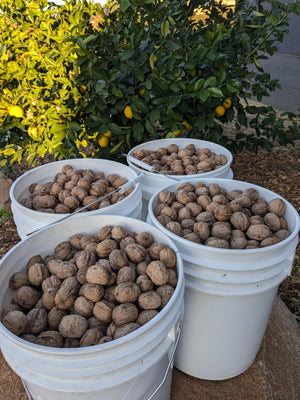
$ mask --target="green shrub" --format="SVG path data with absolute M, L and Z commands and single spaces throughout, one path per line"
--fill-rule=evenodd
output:
M 174 137 L 180 134 L 224 144 L 233 151 L 238 151 L 245 147 L 254 152 L 261 146 L 270 150 L 274 139 L 284 146 L 300 138 L 297 116 L 286 112 L 279 118 L 272 107 L 248 105 L 250 99 L 260 100 L 278 87 L 278 82 L 262 69 L 258 60 L 268 58 L 276 51 L 276 42 L 282 41 L 288 29 L 288 19 L 291 11 L 299 15 L 300 2 L 287 4 L 271 0 L 264 2 L 257 0 L 250 5 L 244 0 L 238 1 L 235 9 L 216 1 L 192 0 L 188 2 L 181 0 L 124 0 L 109 3 L 104 7 L 84 1 L 68 0 L 63 6 L 47 5 L 46 1 L 27 2 L 22 0 L 2 1 L 0 19 L 0 90 L 1 152 L 4 160 L 19 161 L 25 156 L 29 164 L 34 163 L 36 154 L 42 157 L 48 152 L 59 158 L 87 156 L 118 159 L 134 145 L 155 138 Z M 223 132 L 226 123 L 233 123 L 235 128 L 233 136 L 229 138 Z M 247 127 L 253 128 L 253 135 L 242 131 Z M 24 117 L 18 108 L 9 108 L 13 105 L 21 107 Z M 256 70 L 250 71 L 250 65 L 255 65 Z

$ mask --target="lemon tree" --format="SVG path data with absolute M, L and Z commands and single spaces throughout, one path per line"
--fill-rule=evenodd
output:
M 299 1 L 287 3 L 271 0 L 238 1 L 235 7 L 229 7 L 220 1 L 208 0 L 109 0 L 105 6 L 85 0 L 67 0 L 60 6 L 45 0 L 0 0 L 0 165 L 26 159 L 29 165 L 34 165 L 36 156 L 44 157 L 49 152 L 59 159 L 85 156 L 123 160 L 122 154 L 139 143 L 156 138 L 187 136 L 221 143 L 236 152 L 244 148 L 254 152 L 261 146 L 269 150 L 274 140 L 285 146 L 299 138 L 298 116 L 290 113 L 278 117 L 272 107 L 250 105 L 249 99 L 259 100 L 280 86 L 261 66 L 260 60 L 271 56 L 276 49 L 276 43 L 282 41 L 289 28 L 288 22 L 290 13 L 300 14 Z M 234 123 L 236 130 L 235 136 L 228 137 L 223 133 L 226 123 Z M 243 133 L 243 128 L 253 128 L 253 134 Z

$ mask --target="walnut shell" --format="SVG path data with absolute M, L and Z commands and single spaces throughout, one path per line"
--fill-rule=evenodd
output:
M 226 240 L 212 237 L 211 237 L 206 240 L 205 245 L 220 248 L 229 248 L 229 244 Z
M 261 247 L 265 247 L 270 246 L 276 244 L 280 242 L 280 239 L 278 237 L 274 236 L 272 237 L 270 237 L 266 238 L 260 242 L 259 246 Z
M 153 291 L 149 291 L 141 293 L 138 298 L 138 304 L 140 308 L 144 310 L 157 309 L 161 307 L 162 301 L 161 297 L 160 296 L 157 292 L 152 290 Z
M 173 268 L 176 266 L 177 260 L 177 256 L 174 250 L 169 247 L 167 247 L 162 249 L 159 255 L 159 260 L 163 263 L 166 268 Z
M 199 235 L 200 239 L 204 241 L 208 239 L 210 235 L 209 223 L 203 222 L 199 221 L 201 222 L 196 222 L 193 229 L 196 234 Z
M 102 331 L 96 328 L 90 328 L 92 329 L 88 329 L 81 338 L 80 341 L 80 347 L 85 347 L 92 346 L 98 344 L 101 339 L 102 339 L 104 335 Z
M 237 211 L 232 214 L 230 218 L 230 222 L 233 226 L 234 228 L 242 231 L 246 231 L 248 228 L 250 224 L 250 221 L 247 215 L 244 213 L 240 211 Z
M 58 309 L 55 305 L 49 312 L 47 317 L 49 328 L 52 330 L 58 330 L 59 325 L 63 316 L 67 315 L 67 311 L 65 310 Z
M 164 306 L 168 303 L 172 296 L 174 292 L 174 288 L 170 285 L 166 284 L 165 285 L 159 286 L 156 291 L 160 295 L 161 299 L 161 308 L 166 307 Z
M 35 255 L 31 257 L 28 261 L 26 265 L 27 269 L 27 271 L 29 270 L 30 266 L 31 266 L 36 263 L 44 263 L 44 259 L 39 255 Z
M 216 238 L 223 239 L 228 241 L 230 239 L 231 235 L 231 227 L 229 223 L 227 222 L 217 222 L 213 224 L 211 231 L 211 235 Z
M 229 221 L 232 214 L 232 212 L 229 206 L 227 205 L 221 204 L 215 207 L 214 214 L 215 218 L 220 221 Z
M 155 285 L 162 285 L 167 283 L 168 279 L 168 275 L 166 267 L 163 262 L 156 260 L 154 261 L 153 261 L 148 265 L 146 269 L 146 273 L 150 278 Z
M 13 333 L 18 336 L 25 332 L 27 327 L 27 319 L 24 313 L 20 311 L 10 311 L 3 317 L 1 322 L 2 322 L 5 327 Z
M 266 214 L 263 219 L 265 224 L 270 228 L 272 232 L 276 232 L 276 231 L 280 230 L 281 226 L 281 222 L 279 217 L 277 214 L 270 212 Z
M 87 299 L 93 301 L 91 302 L 96 302 L 100 300 L 104 295 L 104 289 L 101 285 L 93 283 L 87 283 L 81 286 L 79 294 L 83 296 Z
M 172 221 L 166 224 L 166 229 L 170 230 L 173 233 L 179 236 L 183 236 L 183 232 L 182 227 L 180 223 L 176 221 Z
M 47 265 L 49 270 L 51 274 L 56 276 L 56 277 L 60 279 L 64 279 L 68 277 L 76 275 L 77 271 L 77 267 L 73 263 L 60 260 L 61 259 L 52 259 Z M 29 274 L 32 267 L 33 268 L 32 266 L 29 271 Z
M 27 333 L 33 334 L 34 335 L 38 335 L 45 330 L 48 321 L 47 314 L 46 310 L 45 310 L 41 308 L 33 308 L 28 312 L 26 316 L 27 320 Z
M 267 238 L 272 236 L 270 228 L 266 225 L 262 225 L 260 224 L 258 225 L 251 225 L 246 232 L 248 238 L 251 239 L 261 241 Z
M 143 325 L 144 325 L 148 322 L 158 314 L 158 311 L 156 310 L 143 310 L 139 315 L 136 321 L 136 323 L 137 323 L 142 326 Z
M 43 332 L 36 338 L 35 343 L 36 344 L 49 347 L 56 347 L 61 348 L 63 345 L 63 338 L 62 336 L 59 332 L 50 330 L 51 331 L 47 331 Z
M 96 256 L 95 253 L 87 250 L 83 250 L 78 252 L 75 254 L 75 262 L 78 269 L 86 269 L 92 265 L 95 264 L 96 260 Z M 82 242 L 84 243 L 84 239 Z
M 114 282 L 113 276 L 111 271 L 108 267 L 101 265 L 93 265 L 88 268 L 86 275 L 86 279 L 88 283 L 90 283 L 102 285 L 106 285 L 113 284 Z
M 89 300 L 83 296 L 80 296 L 76 298 L 76 299 L 73 306 L 76 313 L 83 316 L 83 317 L 88 318 L 91 316 L 92 316 L 93 311 L 94 303 L 93 301 Z
M 268 208 L 269 212 L 274 213 L 278 216 L 281 217 L 282 217 L 285 212 L 286 208 L 286 204 L 285 204 L 284 200 L 283 200 L 279 198 L 275 198 L 269 202 Z
M 105 239 L 97 245 L 97 254 L 100 258 L 104 258 L 108 257 L 110 253 L 114 250 L 118 248 L 118 245 L 116 241 L 112 239 Z
M 124 303 L 117 306 L 113 309 L 112 315 L 112 319 L 116 326 L 118 326 L 131 322 L 133 322 L 137 319 L 138 315 L 138 310 L 137 308 L 134 304 L 130 303 Z
M 114 304 L 104 299 L 97 302 L 95 304 L 93 310 L 93 315 L 100 321 L 106 323 L 110 323 L 112 320 L 112 313 L 115 306 Z
M 124 227 L 120 226 L 116 225 L 118 226 L 114 226 L 111 230 L 111 237 L 115 240 L 119 242 L 127 236 L 128 234 L 127 230 Z
M 114 292 L 116 300 L 120 303 L 127 303 L 131 302 L 134 303 L 137 299 L 141 292 L 141 290 L 137 284 L 133 282 L 125 282 L 117 285 Z
M 74 314 L 70 314 L 72 315 L 67 315 L 63 317 L 59 325 L 59 330 L 60 334 L 64 337 L 75 338 L 81 338 L 86 331 L 87 331 L 88 325 L 87 319 L 80 315 Z
M 74 278 L 73 276 L 65 279 L 63 281 L 55 296 L 55 304 L 58 308 L 63 309 L 68 309 L 73 305 L 80 285 L 78 281 L 75 276 Z
M 72 246 L 70 242 L 66 241 L 60 243 L 55 247 L 54 251 L 54 255 L 58 258 L 62 260 L 69 260 L 71 259 L 73 255 L 72 250 Z
M 57 277 L 54 275 L 52 275 L 46 279 L 42 282 L 42 289 L 44 293 L 50 289 L 52 289 L 56 291 L 58 290 L 60 286 L 62 281 Z
M 15 290 L 23 286 L 29 286 L 30 284 L 27 274 L 22 272 L 17 272 L 12 275 L 9 280 L 9 285 L 10 289 Z
M 116 339 L 120 338 L 132 332 L 140 327 L 141 326 L 137 323 L 131 322 L 132 323 L 125 324 L 120 326 L 115 329 L 115 332 L 113 338 Z
M 36 290 L 29 286 L 23 286 L 19 288 L 14 292 L 13 297 L 14 302 L 24 309 L 31 309 L 34 307 L 38 300 L 39 296 L 38 292 Z

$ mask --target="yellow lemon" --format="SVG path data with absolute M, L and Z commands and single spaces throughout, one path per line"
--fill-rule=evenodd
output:
M 86 86 L 85 85 L 81 85 L 79 89 L 80 93 L 83 95 L 86 91 Z
M 99 140 L 98 142 L 101 148 L 102 147 L 107 147 L 109 143 L 109 138 L 105 136 L 102 136 Z
M 112 135 L 112 133 L 109 129 L 107 132 L 102 135 L 108 138 L 110 138 Z
M 183 125 L 188 129 L 186 130 L 190 130 L 191 126 L 187 121 L 183 121 L 182 124 Z
M 179 136 L 181 133 L 181 131 L 179 130 L 175 130 L 177 131 L 173 131 L 173 132 L 175 136 Z
M 17 118 L 22 118 L 24 117 L 24 113 L 22 108 L 19 106 L 12 106 L 8 108 L 9 115 Z
M 34 139 L 38 139 L 38 131 L 37 127 L 29 127 L 28 130 L 28 135 Z
M 232 103 L 232 102 L 230 98 L 226 98 L 222 103 L 222 104 L 225 109 L 229 109 L 231 107 Z
M 226 111 L 227 110 L 223 107 L 225 106 L 220 105 L 216 107 L 215 110 L 216 114 L 220 117 L 224 115 Z
M 126 118 L 131 119 L 133 118 L 132 110 L 130 106 L 126 106 L 124 110 L 124 114 Z

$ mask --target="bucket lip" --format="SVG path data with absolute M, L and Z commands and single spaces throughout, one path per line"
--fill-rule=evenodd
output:
M 163 235 L 166 242 L 176 253 L 177 261 L 178 282 L 171 298 L 164 308 L 158 312 L 158 314 L 145 324 L 134 331 L 120 338 L 102 344 L 91 346 L 75 348 L 60 348 L 43 346 L 29 342 L 17 336 L 10 331 L 0 322 L 0 335 L 3 334 L 7 339 L 20 346 L 30 351 L 34 351 L 38 353 L 50 353 L 53 355 L 80 355 L 92 353 L 100 349 L 104 351 L 111 350 L 134 340 L 159 323 L 164 319 L 176 302 L 180 292 L 184 290 L 184 270 L 182 257 L 176 245 L 168 236 L 163 234 L 158 228 L 143 221 L 137 220 L 133 218 L 125 216 L 107 215 L 98 215 L 96 216 L 88 216 L 88 218 L 98 219 L 105 218 L 114 221 L 115 225 L 122 225 L 122 223 L 131 222 L 137 222 L 145 226 L 145 230 L 150 227 L 152 231 L 154 230 L 158 235 Z M 3 263 L 18 246 L 23 246 L 26 241 L 30 240 L 43 231 L 56 228 L 65 224 L 65 222 L 63 221 L 50 227 L 43 227 L 42 229 L 23 239 L 7 252 L 0 261 L 0 268 Z M 80 224 L 80 218 L 76 218 L 76 223 Z
M 176 178 L 181 180 L 193 178 L 199 178 L 199 176 L 208 177 L 217 171 L 221 173 L 227 170 L 230 166 L 233 160 L 232 153 L 228 149 L 221 145 L 213 142 L 198 139 L 190 138 L 178 138 L 174 139 L 170 138 L 165 138 L 167 139 L 163 139 L 155 140 L 151 141 L 140 144 L 134 147 L 129 151 L 128 155 L 132 155 L 133 152 L 138 149 L 142 149 L 146 145 L 150 143 L 154 145 L 158 144 L 159 145 L 164 144 L 161 142 L 168 142 L 173 144 L 177 144 L 188 141 L 192 143 L 197 143 L 207 145 L 206 147 L 209 148 L 209 145 L 213 145 L 219 148 L 220 152 L 219 154 L 224 154 L 227 158 L 227 163 L 221 167 L 215 170 L 199 174 L 183 175 L 175 175 Z M 143 172 L 146 176 L 152 177 L 157 177 L 163 179 L 171 179 L 174 175 L 167 175 L 165 176 L 150 172 L 143 169 L 135 165 L 127 159 L 128 164 L 133 168 L 137 170 L 141 173 Z
M 248 254 L 250 255 L 259 252 L 260 254 L 267 253 L 272 249 L 279 249 L 291 241 L 299 234 L 300 228 L 300 217 L 294 206 L 281 196 L 274 192 L 261 186 L 253 184 L 248 182 L 236 180 L 232 180 L 212 177 L 212 178 L 197 178 L 198 183 L 202 181 L 207 184 L 212 183 L 216 183 L 221 186 L 227 183 L 233 184 L 237 184 L 237 188 L 240 183 L 246 184 L 250 187 L 267 192 L 275 197 L 283 200 L 293 213 L 295 217 L 296 225 L 294 229 L 287 238 L 275 244 L 270 246 L 252 249 L 227 249 L 214 247 L 196 243 L 183 238 L 166 229 L 156 218 L 152 210 L 154 201 L 162 190 L 174 189 L 175 186 L 179 186 L 185 182 L 180 182 L 169 184 L 169 185 L 159 189 L 152 195 L 148 205 L 148 211 L 151 219 L 159 229 L 167 235 L 173 240 L 177 241 L 183 241 L 183 244 L 195 246 L 206 251 L 212 251 L 217 254 L 236 255 L 244 255 Z M 187 182 L 191 183 L 196 182 L 195 178 L 187 178 Z
M 11 186 L 9 192 L 10 198 L 12 203 L 18 206 L 18 208 L 29 214 L 33 214 L 34 216 L 49 217 L 60 219 L 68 216 L 73 213 L 60 213 L 60 214 L 44 212 L 33 210 L 22 205 L 16 198 L 14 194 L 14 191 L 17 185 L 21 182 L 24 177 L 29 175 L 33 170 L 35 171 L 53 164 L 64 164 L 70 162 L 85 162 L 85 160 L 92 161 L 104 161 L 113 164 L 117 167 L 120 163 L 114 161 L 103 159 L 83 158 L 85 159 L 76 159 L 62 160 L 53 162 L 39 166 L 26 172 L 16 179 Z M 134 186 L 134 190 L 126 198 L 115 204 L 105 207 L 101 209 L 94 210 L 81 212 L 80 215 L 85 216 L 89 216 L 91 212 L 98 212 L 101 214 L 103 211 L 108 212 L 118 204 L 123 204 L 124 201 L 128 201 L 128 199 L 137 193 L 140 189 L 140 181 Z M 133 178 L 137 178 L 138 174 L 128 166 L 124 164 L 121 164 L 127 170 L 134 174 Z

